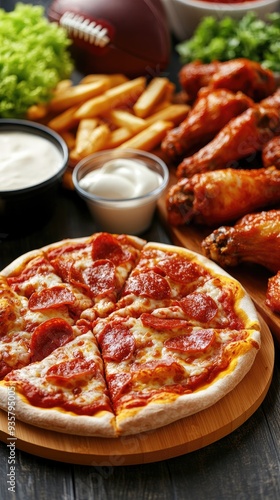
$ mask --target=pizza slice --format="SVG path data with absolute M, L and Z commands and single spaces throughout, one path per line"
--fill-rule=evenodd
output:
M 144 311 L 153 311 L 158 308 L 163 307 L 169 307 L 173 301 L 184 296 L 193 291 L 211 277 L 210 273 L 195 262 L 193 258 L 193 254 L 173 246 L 157 243 L 152 243 L 148 242 L 144 247 L 141 253 L 139 261 L 132 271 L 126 282 L 120 299 L 117 305 L 119 315 L 124 307 L 125 314 L 139 315 Z
M 44 250 L 35 250 L 25 254 L 17 259 L 0 273 L 6 277 L 6 281 L 11 290 L 19 296 L 25 297 L 28 301 L 28 309 L 33 312 L 44 312 L 48 311 L 49 316 L 63 316 L 68 315 L 69 321 L 73 323 L 80 316 L 83 311 L 92 307 L 93 303 L 92 299 L 81 290 L 70 283 L 65 283 L 57 273 L 55 268 L 51 263 L 45 254 Z
M 103 373 L 103 362 L 92 333 L 88 332 L 76 338 L 64 346 L 58 348 L 42 360 L 34 362 L 23 368 L 10 372 L 0 383 L 0 407 L 7 410 L 10 390 L 16 395 L 16 415 L 18 419 L 36 426 L 70 434 L 116 437 L 115 418 L 108 395 Z
M 126 282 L 116 310 L 118 315 L 128 315 L 139 316 L 144 312 L 151 312 L 155 315 L 165 317 L 187 319 L 190 324 L 206 327 L 253 328 L 260 328 L 259 322 L 256 316 L 254 306 L 242 286 L 227 273 L 213 262 L 201 255 L 184 248 L 164 244 L 148 242 L 144 247 L 138 263 L 132 271 Z
M 58 347 L 65 344 L 78 335 L 90 330 L 91 322 L 80 319 L 81 312 L 92 306 L 92 300 L 70 285 L 63 283 L 55 273 L 53 268 L 45 258 L 41 251 L 29 253 L 14 262 L 13 266 L 6 268 L 0 277 L 0 379 L 13 369 L 22 367 L 35 360 L 41 359 L 49 354 Z
M 194 413 L 212 405 L 235 387 L 250 369 L 260 346 L 260 324 L 253 303 L 241 285 L 224 271 L 204 257 L 181 248 L 149 242 L 144 248 L 138 264 L 128 279 L 120 303 L 121 307 L 106 318 L 97 320 L 93 328 L 104 362 L 106 379 L 116 418 L 118 431 L 123 434 L 156 428 Z
M 126 317 L 114 315 L 110 321 L 97 322 L 94 330 L 104 361 L 106 379 L 110 397 L 116 417 L 116 424 L 119 434 L 123 435 L 155 429 L 200 411 L 214 404 L 234 388 L 243 378 L 250 369 L 260 346 L 260 335 L 258 330 L 252 329 L 211 328 L 194 326 L 184 319 L 158 317 L 151 313 L 144 312 L 140 317 Z
M 121 235 L 114 235 L 106 233 L 95 233 L 92 237 L 64 240 L 27 253 L 17 259 L 0 273 L 7 276 L 7 282 L 14 292 L 28 298 L 37 310 L 67 305 L 74 319 L 82 317 L 92 320 L 97 316 L 104 316 L 114 309 L 116 301 L 129 274 L 136 264 L 145 241 L 135 236 Z
M 22 367 L 33 361 L 42 359 L 55 349 L 67 343 L 77 336 L 91 330 L 92 320 L 99 315 L 104 316 L 114 307 L 124 282 L 137 260 L 144 241 L 136 237 L 121 235 L 116 236 L 105 233 L 97 233 L 91 237 L 73 240 L 66 240 L 25 254 L 17 259 L 2 271 L 0 289 L 0 379 L 13 369 Z
M 123 235 L 114 235 L 107 233 L 96 233 L 90 237 L 73 240 L 66 240 L 58 244 L 50 246 L 46 249 L 46 254 L 47 258 L 55 268 L 56 272 L 61 278 L 63 282 L 71 284 L 84 292 L 93 302 L 93 307 L 80 316 L 92 320 L 99 316 L 103 317 L 113 311 L 125 282 L 131 271 L 137 263 L 141 251 L 145 243 L 145 241 L 135 236 Z

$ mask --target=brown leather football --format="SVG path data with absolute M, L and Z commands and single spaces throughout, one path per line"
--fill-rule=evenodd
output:
M 66 29 L 69 37 L 72 41 L 71 51 L 77 69 L 86 74 L 91 73 L 122 73 L 131 78 L 143 75 L 154 77 L 164 70 L 168 65 L 170 53 L 170 32 L 164 7 L 160 0 L 54 0 L 50 5 L 47 15 L 50 21 L 57 22 Z

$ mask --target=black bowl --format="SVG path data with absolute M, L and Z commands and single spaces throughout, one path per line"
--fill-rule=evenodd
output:
M 60 185 L 63 174 L 67 167 L 69 156 L 67 145 L 60 135 L 43 125 L 25 120 L 13 119 L 0 119 L 0 132 L 14 131 L 29 133 L 46 139 L 56 146 L 61 155 L 61 164 L 56 173 L 42 182 L 32 186 L 21 189 L 9 190 L 1 190 L 0 184 L 0 233 L 2 237 L 6 237 L 28 233 L 44 225 L 49 219 L 53 212 L 57 197 L 57 192 Z M 40 157 L 38 157 L 38 164 L 40 164 Z

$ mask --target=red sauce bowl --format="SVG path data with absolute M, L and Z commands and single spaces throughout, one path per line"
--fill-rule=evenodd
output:
M 229 16 L 236 19 L 241 19 L 249 10 L 254 11 L 259 18 L 265 20 L 267 14 L 278 11 L 280 6 L 280 0 L 231 0 L 233 1 L 225 0 L 162 0 L 165 6 L 169 20 L 171 30 L 179 40 L 185 40 L 191 37 L 203 17 L 212 16 L 220 20 L 224 17 Z

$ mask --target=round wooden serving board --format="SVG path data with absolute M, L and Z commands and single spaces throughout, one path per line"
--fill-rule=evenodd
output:
M 261 348 L 250 371 L 236 388 L 210 408 L 157 430 L 136 435 L 116 439 L 76 436 L 54 432 L 32 426 L 16 420 L 16 448 L 41 457 L 58 461 L 86 465 L 96 465 L 119 466 L 153 462 L 167 459 L 194 451 L 218 440 L 230 433 L 242 424 L 253 414 L 263 401 L 268 390 L 272 377 L 274 362 L 274 344 L 269 328 L 261 317 L 262 343 Z M 7 413 L 0 411 L 0 439 L 6 443 L 9 437 L 7 429 Z

